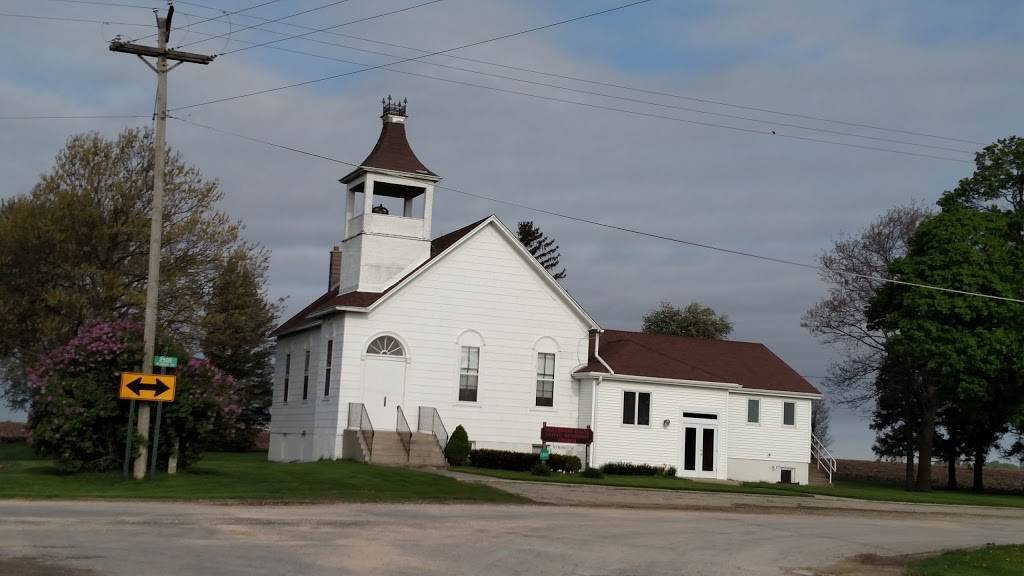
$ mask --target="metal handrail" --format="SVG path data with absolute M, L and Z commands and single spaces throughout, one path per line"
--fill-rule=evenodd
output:
M 418 414 L 418 430 L 422 432 L 429 432 L 433 435 L 443 454 L 448 442 L 449 437 L 446 429 L 436 408 L 420 406 Z
M 349 403 L 348 428 L 354 428 L 358 430 L 367 448 L 367 460 L 372 459 L 372 453 L 374 434 L 374 430 L 364 403 Z
M 811 434 L 812 442 L 812 446 L 811 453 L 816 462 L 816 466 L 820 469 L 824 469 L 827 475 L 830 486 L 833 480 L 833 476 L 837 470 L 837 460 L 823 443 L 813 434 Z
M 404 412 L 401 406 L 397 406 L 396 432 L 403 447 L 406 453 L 407 458 L 407 462 L 410 460 L 412 436 L 412 431 L 405 417 Z

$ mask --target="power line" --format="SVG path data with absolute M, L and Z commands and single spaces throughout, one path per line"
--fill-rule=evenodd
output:
M 212 100 L 176 108 L 171 111 L 182 110 L 215 103 L 224 102 L 311 84 L 333 79 L 344 77 L 409 61 L 413 61 L 432 56 L 481 45 L 554 27 L 565 24 L 651 2 L 653 0 L 637 0 L 633 2 L 598 11 L 511 33 L 446 49 L 385 64 L 368 67 L 362 69 L 301 82 L 294 83 L 244 94 Z
M 153 24 L 146 24 L 114 21 L 67 17 L 42 16 L 8 13 L 0 12 L 0 17 L 5 17 L 29 19 L 45 21 L 64 22 L 89 23 L 111 25 L 134 26 L 141 26 L 151 28 Z
M 658 107 L 763 124 L 778 127 L 785 127 L 882 142 L 969 154 L 975 151 L 897 139 L 885 138 L 785 122 L 777 122 L 764 119 L 705 110 L 627 97 L 601 92 L 586 90 L 487 72 L 462 67 L 420 60 L 416 62 L 442 68 L 576 93 L 596 96 Z M 361 66 L 374 66 L 366 63 L 333 57 L 323 54 L 303 51 L 268 45 L 236 40 L 254 47 L 263 46 L 286 52 Z M 394 58 L 404 58 L 399 55 L 308 38 L 305 40 L 320 44 Z M 257 30 L 284 35 L 284 33 L 256 26 L 252 26 Z M 445 81 L 451 80 L 423 74 L 424 77 Z M 470 84 L 472 86 L 487 89 L 495 89 L 484 85 Z M 389 71 L 404 72 L 393 69 L 386 65 Z
M 814 143 L 896 154 L 929 159 L 949 161 L 971 164 L 969 160 L 881 147 L 782 133 L 776 130 L 767 131 L 650 113 L 556 97 L 462 81 L 419 73 L 395 69 L 390 66 L 404 61 L 377 66 L 373 66 L 360 62 L 275 46 L 267 46 L 272 49 L 356 65 L 365 67 L 354 72 L 338 75 L 343 76 L 371 69 L 383 69 L 390 72 L 503 93 L 528 97 L 548 101 L 585 107 L 593 109 L 694 125 L 717 128 L 769 137 L 777 137 Z M 524 82 L 623 100 L 646 103 L 642 100 L 623 98 L 596 92 L 585 91 L 523 80 Z M 720 114 L 651 102 L 649 104 L 700 113 Z M 170 111 L 180 111 L 217 101 L 203 103 L 175 108 Z M 756 122 L 762 121 L 731 115 L 724 116 Z M 815 130 L 814 128 L 785 124 L 778 124 L 809 130 Z M 847 134 L 853 137 L 871 138 L 852 134 Z M 200 35 L 211 36 L 200 32 L 193 32 Z M 919 145 L 907 142 L 899 142 L 909 145 Z M 240 97 L 232 97 L 225 100 L 232 100 Z M 263 92 L 279 90 L 275 88 Z M 444 67 L 450 66 L 435 64 Z
M 309 13 L 326 9 L 349 1 L 351 0 L 337 0 L 330 3 L 311 8 L 267 21 L 266 23 L 274 23 L 303 15 Z M 226 33 L 195 41 L 179 45 L 175 48 L 178 49 L 200 43 L 224 37 L 235 33 L 240 32 L 254 28 L 259 25 L 253 25 Z
M 783 133 L 776 130 L 767 131 L 650 113 L 543 95 L 527 92 L 451 79 L 392 68 L 385 66 L 380 68 L 388 72 L 429 79 L 459 85 L 560 103 L 574 105 L 603 111 L 607 111 L 707 127 L 711 127 L 770 137 L 774 137 L 874 151 L 904 155 L 929 159 L 949 161 L 972 164 L 969 160 L 944 156 L 893 149 Z M 280 47 L 269 47 L 276 50 L 368 67 L 365 63 Z M 187 106 L 171 109 L 175 111 L 191 107 Z
M 271 45 L 291 39 L 302 38 L 308 35 L 318 32 L 325 32 L 346 26 L 400 13 L 404 12 L 443 1 L 444 0 L 428 0 L 428 1 L 403 8 L 390 11 L 348 21 L 341 24 L 323 28 L 297 35 L 287 36 L 287 37 L 242 48 L 238 48 L 224 53 L 222 55 L 230 54 L 256 47 L 273 47 Z
M 732 103 L 720 100 L 684 95 L 676 93 L 641 88 L 633 86 L 550 72 L 529 68 L 451 54 L 445 54 L 448 58 L 584 83 L 654 95 L 770 114 L 825 122 L 842 125 L 964 143 L 982 145 L 987 143 L 962 138 L 881 126 L 862 122 L 856 122 L 805 114 L 788 112 L 762 107 Z M 427 53 L 429 50 L 403 44 L 389 42 L 332 31 L 322 31 L 327 34 L 391 47 Z M 220 9 L 199 3 L 182 0 L 178 0 L 180 4 L 184 4 L 215 11 Z M 316 28 L 299 24 L 281 22 L 285 26 L 313 31 L 320 31 Z M 266 23 L 271 20 L 247 14 L 241 16 Z M 359 50 L 358 48 L 334 44 L 336 46 Z M 324 43 L 313 39 L 305 38 L 310 41 Z M 268 30 L 264 30 L 280 34 L 284 33 Z
M 212 17 L 190 24 L 190 26 L 195 26 L 203 23 L 220 19 L 229 16 L 246 12 L 281 1 L 282 0 L 267 0 L 258 4 L 234 11 L 224 12 L 216 17 Z M 130 40 L 130 43 L 135 43 L 158 35 L 154 33 L 146 36 Z
M 586 218 L 571 215 L 507 200 L 466 191 L 451 187 L 438 185 L 437 188 L 468 196 L 577 222 L 651 238 L 668 241 L 693 247 L 734 255 L 821 272 L 826 270 L 820 266 L 797 261 L 763 255 L 751 252 L 726 248 L 714 245 L 631 228 Z M 887 283 L 1002 301 L 1024 304 L 1024 299 L 1020 299 L 937 286 L 841 270 L 828 270 L 831 272 L 876 282 Z M 223 129 L 175 116 L 169 117 L 184 123 L 219 133 L 351 167 L 360 167 L 355 163 L 346 161 Z
M 89 0 L 47 0 L 53 2 L 58 2 L 68 4 L 87 5 L 111 7 L 130 8 L 135 8 L 149 10 L 153 10 L 157 8 L 150 5 L 126 4 L 112 2 Z
M 26 120 L 49 119 L 132 119 L 149 118 L 149 115 L 109 115 L 98 114 L 94 115 L 4 115 L 0 116 L 0 120 Z

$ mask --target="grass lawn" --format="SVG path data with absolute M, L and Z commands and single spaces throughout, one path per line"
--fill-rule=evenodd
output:
M 980 549 L 948 552 L 939 556 L 913 562 L 908 568 L 907 576 L 1017 576 L 1024 572 L 1024 545 L 1010 545 L 1008 546 L 990 546 Z
M 686 479 L 671 477 L 608 475 L 600 479 L 585 478 L 577 474 L 569 475 L 556 473 L 547 477 L 535 476 L 527 472 L 520 472 L 470 467 L 455 467 L 456 471 L 507 479 L 516 480 L 568 483 L 573 484 L 590 484 L 619 487 L 719 492 L 742 493 L 766 495 L 793 496 L 804 496 L 791 490 L 779 489 L 772 485 L 755 486 L 693 481 Z
M 836 481 L 833 486 L 809 486 L 748 483 L 744 487 L 772 487 L 778 490 L 807 494 L 817 494 L 876 501 L 888 501 L 914 503 L 1013 507 L 1024 507 L 1024 495 L 989 493 L 976 494 L 968 490 L 953 491 L 941 490 L 933 490 L 929 492 L 906 491 L 902 486 L 880 483 L 845 481 Z
M 523 502 L 521 498 L 487 486 L 463 482 L 431 473 L 398 468 L 380 467 L 345 461 L 330 461 L 296 464 L 280 464 L 268 462 L 264 453 L 233 454 L 225 453 L 209 453 L 195 467 L 173 476 L 159 473 L 153 481 L 124 480 L 119 472 L 62 474 L 48 460 L 38 459 L 25 444 L 0 444 L 0 498 L 117 498 L 171 500 L 207 500 L 295 502 L 318 501 L 418 501 Z

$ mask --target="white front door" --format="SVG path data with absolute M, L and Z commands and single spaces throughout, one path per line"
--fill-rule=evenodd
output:
M 717 446 L 718 437 L 716 424 L 690 423 L 684 422 L 683 431 L 683 466 L 679 472 L 680 476 L 693 477 L 716 477 Z
M 405 357 L 392 357 L 368 354 L 365 363 L 363 389 L 363 402 L 367 410 L 374 430 L 396 430 L 397 406 L 402 405 L 404 401 L 406 361 Z

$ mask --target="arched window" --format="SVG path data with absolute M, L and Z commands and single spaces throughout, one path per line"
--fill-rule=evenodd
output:
M 405 356 L 405 351 L 401 343 L 395 337 L 384 335 L 374 339 L 367 347 L 367 354 L 372 354 L 386 356 L 396 356 L 400 357 Z

